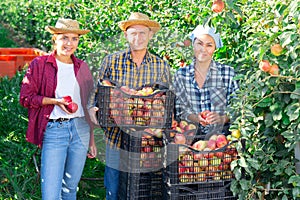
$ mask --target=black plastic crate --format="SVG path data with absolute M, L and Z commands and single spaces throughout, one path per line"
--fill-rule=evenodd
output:
M 166 200 L 237 200 L 237 198 L 233 196 L 233 194 L 230 190 L 230 181 L 217 181 L 219 182 L 209 183 L 190 184 L 180 185 L 176 184 L 172 185 L 169 185 L 165 184 L 164 186 L 163 199 Z
M 156 171 L 161 169 L 164 167 L 165 153 L 165 144 L 163 138 L 163 129 L 155 129 L 147 128 L 142 131 L 137 131 L 130 129 L 126 129 L 122 134 L 120 160 L 120 167 L 122 171 L 133 173 L 144 173 Z
M 119 199 L 122 200 L 162 200 L 163 198 L 163 189 L 162 168 L 161 170 L 144 173 L 136 173 L 122 172 L 120 173 L 119 190 Z
M 225 146 L 217 150 L 205 151 L 199 151 L 194 149 L 187 145 L 175 144 L 170 143 L 166 145 L 167 149 L 166 158 L 166 168 L 165 173 L 166 181 L 172 184 L 202 183 L 211 182 L 226 181 L 234 179 L 234 175 L 230 168 L 230 163 L 234 160 L 236 160 L 238 156 L 236 148 L 232 144 L 228 144 Z
M 143 96 L 139 93 L 133 94 L 128 93 L 129 88 L 124 89 L 125 87 L 108 86 L 98 85 L 97 104 L 99 110 L 97 114 L 98 120 L 100 126 L 109 127 L 126 127 L 143 128 L 147 127 L 154 128 L 167 128 L 171 127 L 172 121 L 172 116 L 174 108 L 174 104 L 175 94 L 171 91 L 167 89 L 155 89 L 151 94 Z

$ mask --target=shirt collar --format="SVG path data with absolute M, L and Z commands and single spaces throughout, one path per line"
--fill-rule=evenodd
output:
M 152 60 L 152 58 L 148 50 L 148 48 L 146 52 L 146 53 L 143 59 L 143 62 L 151 62 Z M 130 47 L 126 49 L 126 59 L 130 59 L 128 60 L 133 61 L 132 55 Z
M 219 64 L 218 66 L 214 60 L 211 60 L 210 67 L 209 65 L 209 70 L 207 76 L 208 79 L 211 75 L 212 71 L 218 71 L 219 69 Z M 189 65 L 189 69 L 188 69 L 190 74 L 192 75 L 195 74 L 195 70 L 194 66 L 195 64 L 195 60 L 193 60 L 193 62 Z
M 56 52 L 55 49 L 48 57 L 46 61 L 47 62 L 49 62 L 53 64 L 53 66 L 56 66 L 57 68 L 55 56 Z M 76 58 L 73 53 L 71 56 L 71 58 L 73 62 L 74 66 L 76 66 L 80 67 L 80 60 L 76 59 Z

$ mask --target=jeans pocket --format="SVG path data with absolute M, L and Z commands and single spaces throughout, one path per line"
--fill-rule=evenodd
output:
M 51 129 L 53 126 L 54 122 L 48 122 L 46 127 L 47 129 Z
M 82 143 L 85 147 L 87 150 L 89 146 L 90 134 L 90 127 L 88 123 L 87 122 L 84 117 L 79 117 L 81 118 L 75 118 L 74 120 L 74 124 L 78 135 Z

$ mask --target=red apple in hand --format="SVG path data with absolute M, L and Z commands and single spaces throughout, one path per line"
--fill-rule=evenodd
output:
M 72 102 L 70 103 L 66 106 L 66 108 L 70 113 L 75 113 L 77 111 L 78 107 L 78 105 L 74 102 Z
M 207 120 L 205 119 L 209 116 L 207 115 L 211 112 L 208 110 L 204 110 L 206 111 L 203 111 L 200 113 L 202 118 L 205 120 Z
M 72 100 L 71 96 L 64 96 L 63 99 L 65 102 L 70 103 L 72 102 Z

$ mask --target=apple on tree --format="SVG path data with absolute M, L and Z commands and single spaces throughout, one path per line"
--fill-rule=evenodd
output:
M 272 66 L 271 64 L 271 67 L 269 71 L 268 71 L 270 75 L 279 75 L 279 66 L 277 64 L 273 64 Z
M 222 12 L 223 8 L 224 10 L 225 5 L 223 1 L 221 0 L 214 0 L 213 3 L 212 7 L 212 11 L 216 13 Z
M 259 62 L 259 66 L 260 70 L 261 70 L 265 72 L 269 72 L 271 67 L 271 66 L 268 60 L 262 60 Z
M 271 53 L 276 56 L 280 56 L 283 50 L 283 49 L 280 44 L 275 44 L 271 46 Z

